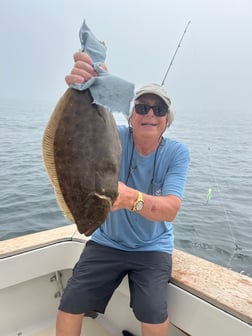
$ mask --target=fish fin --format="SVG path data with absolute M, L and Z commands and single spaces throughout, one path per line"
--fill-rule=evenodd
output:
M 55 109 L 48 123 L 43 135 L 42 144 L 43 160 L 49 177 L 53 186 L 57 201 L 65 217 L 72 222 L 74 222 L 74 219 L 70 210 L 65 201 L 60 187 L 58 178 L 56 170 L 54 155 L 54 142 L 57 126 L 59 121 L 61 117 L 60 110 L 61 112 L 61 104 L 64 103 L 63 100 L 64 95 L 59 101 L 55 108 Z

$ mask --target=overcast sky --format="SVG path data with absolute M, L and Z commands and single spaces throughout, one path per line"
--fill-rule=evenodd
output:
M 0 79 L 0 99 L 7 98 L 15 99 L 21 97 L 25 99 L 32 98 L 56 102 L 66 88 L 64 77 L 70 70 L 73 64 L 72 55 L 80 47 L 79 38 L 79 30 L 84 18 L 98 39 L 105 41 L 108 49 L 106 62 L 111 73 L 132 82 L 137 86 L 149 82 L 161 83 L 167 68 L 188 21 L 191 22 L 165 83 L 175 107 L 218 107 L 251 111 L 252 81 L 252 0 L 242 0 L 120 0 L 0 0 L 0 42 L 1 46 Z

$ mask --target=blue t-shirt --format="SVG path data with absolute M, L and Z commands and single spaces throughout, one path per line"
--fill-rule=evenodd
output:
M 157 150 L 145 156 L 141 156 L 134 146 L 132 132 L 131 128 L 124 126 L 118 126 L 118 129 L 122 144 L 122 156 L 119 180 L 131 187 L 145 193 L 158 196 L 165 195 L 175 195 L 182 198 L 185 185 L 187 172 L 189 163 L 189 152 L 186 146 L 183 144 L 167 138 L 163 138 Z M 106 220 L 92 235 L 92 240 L 100 244 L 127 251 L 159 251 L 172 253 L 174 245 L 174 236 L 172 223 L 165 221 L 151 221 L 137 213 L 124 209 L 111 212 Z

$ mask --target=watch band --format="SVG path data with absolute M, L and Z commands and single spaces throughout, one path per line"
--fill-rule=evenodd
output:
M 132 211 L 137 212 L 142 210 L 144 206 L 144 202 L 142 193 L 139 190 L 138 192 L 138 196 L 136 200 L 133 205 Z

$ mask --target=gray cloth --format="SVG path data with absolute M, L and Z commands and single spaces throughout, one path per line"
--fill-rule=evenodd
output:
M 105 44 L 97 40 L 97 39 L 88 27 L 84 21 L 79 33 L 82 50 L 90 55 L 94 63 L 94 68 L 98 74 L 98 76 L 94 77 L 88 81 L 80 84 L 74 84 L 70 87 L 81 91 L 89 88 L 89 89 L 94 100 L 93 102 L 106 108 L 113 112 L 121 112 L 129 116 L 130 108 L 130 104 L 134 96 L 134 85 L 103 70 L 99 65 L 105 61 L 106 55 L 106 48 Z

